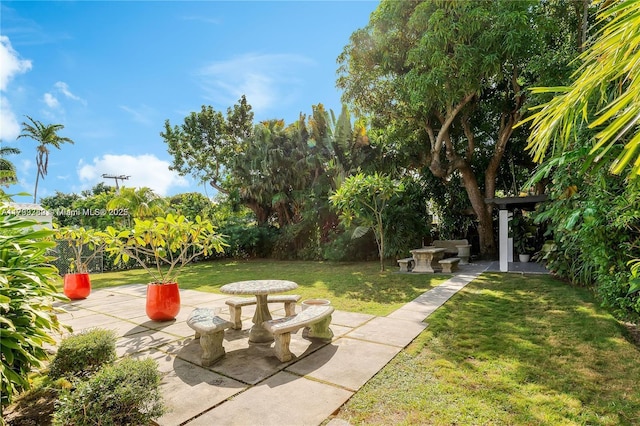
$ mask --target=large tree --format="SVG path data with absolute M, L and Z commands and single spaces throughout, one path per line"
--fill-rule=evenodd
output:
M 508 143 L 514 132 L 514 125 L 522 118 L 526 100 L 524 88 L 551 72 L 541 72 L 542 64 L 556 72 L 565 68 L 571 53 L 570 45 L 577 47 L 575 25 L 572 42 L 560 43 L 558 34 L 563 29 L 545 9 L 562 2 L 510 1 L 504 0 L 478 1 L 412 0 L 403 1 L 383 0 L 365 28 L 355 31 L 340 57 L 338 86 L 344 89 L 344 99 L 354 105 L 357 111 L 371 115 L 374 127 L 385 129 L 390 137 L 402 133 L 405 145 L 422 147 L 413 161 L 425 166 L 435 176 L 445 183 L 457 178 L 462 182 L 477 219 L 481 253 L 492 256 L 496 250 L 491 206 L 484 201 L 495 196 L 497 175 Z M 559 45 L 565 50 L 553 57 L 546 50 Z M 582 18 L 574 16 L 576 23 Z
M 35 120 L 29 116 L 26 116 L 30 123 L 26 122 L 22 122 L 22 132 L 17 138 L 28 137 L 38 142 L 36 160 L 37 172 L 34 193 L 33 202 L 36 203 L 37 197 L 38 184 L 40 178 L 44 179 L 48 172 L 49 148 L 51 146 L 60 149 L 61 144 L 66 143 L 74 144 L 74 141 L 69 138 L 59 136 L 57 133 L 65 127 L 61 124 L 50 124 L 46 125 L 39 121 Z

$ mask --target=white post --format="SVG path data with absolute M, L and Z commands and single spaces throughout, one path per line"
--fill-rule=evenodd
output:
M 508 272 L 508 254 L 509 250 L 508 237 L 508 218 L 509 212 L 505 209 L 499 209 L 499 245 L 500 267 L 500 272 Z
M 514 256 L 513 258 L 514 253 L 513 238 L 514 237 L 508 236 L 507 249 L 508 250 L 508 254 L 507 258 L 508 262 L 513 262 L 514 260 Z M 514 212 L 510 211 L 508 212 L 507 225 L 508 234 L 509 236 L 510 227 L 509 223 L 513 217 L 513 213 Z

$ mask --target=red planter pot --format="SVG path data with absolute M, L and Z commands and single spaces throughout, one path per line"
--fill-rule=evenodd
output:
M 64 277 L 64 285 L 63 290 L 65 295 L 69 298 L 73 300 L 82 299 L 86 298 L 91 292 L 91 287 L 89 275 L 88 273 L 77 273 L 73 274 L 66 274 Z
M 180 310 L 180 297 L 178 283 L 173 283 L 159 284 L 151 283 L 147 285 L 146 311 L 147 315 L 151 320 L 158 321 L 167 321 L 175 319 Z

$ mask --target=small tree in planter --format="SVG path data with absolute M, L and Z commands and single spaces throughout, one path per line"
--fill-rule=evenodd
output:
M 91 288 L 90 283 L 88 266 L 103 250 L 105 246 L 105 242 L 98 232 L 92 229 L 86 229 L 82 227 L 63 227 L 56 230 L 54 237 L 58 241 L 66 241 L 72 251 L 73 256 L 69 259 L 69 264 L 71 273 L 65 274 L 64 281 L 64 294 L 71 299 L 82 299 L 87 297 L 90 293 Z M 90 255 L 83 257 L 87 249 L 91 251 Z
M 130 230 L 117 230 L 110 226 L 101 234 L 107 243 L 106 251 L 116 255 L 114 264 L 125 263 L 131 258 L 147 271 L 152 280 L 147 287 L 147 301 L 146 312 L 150 319 L 158 321 L 172 320 L 179 313 L 180 303 L 177 279 L 183 267 L 200 256 L 207 256 L 214 252 L 222 252 L 226 244 L 222 236 L 215 232 L 215 228 L 209 220 L 204 220 L 197 216 L 195 221 L 189 221 L 183 216 L 169 214 L 165 217 L 158 217 L 153 220 L 134 219 L 134 227 Z

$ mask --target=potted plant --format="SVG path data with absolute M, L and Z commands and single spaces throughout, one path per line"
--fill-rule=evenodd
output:
M 126 263 L 130 259 L 134 259 L 150 276 L 151 280 L 147 287 L 146 313 L 152 321 L 166 321 L 175 319 L 180 309 L 180 297 L 177 279 L 183 267 L 200 256 L 206 256 L 214 252 L 221 252 L 226 244 L 220 234 L 216 233 L 212 223 L 197 216 L 195 221 L 189 221 L 182 215 L 169 214 L 165 217 L 158 217 L 152 220 L 134 219 L 134 228 L 129 230 L 118 230 L 108 226 L 103 235 L 107 242 L 106 251 L 115 255 L 114 264 Z
M 534 232 L 536 231 L 536 227 L 530 219 L 520 214 L 514 214 L 514 216 L 510 222 L 510 227 L 511 233 L 514 243 L 514 247 L 518 254 L 520 262 L 529 262 L 531 256 L 535 251 L 535 245 L 534 247 L 535 239 Z
M 105 245 L 104 241 L 95 230 L 81 227 L 62 227 L 55 230 L 54 238 L 58 241 L 66 241 L 73 256 L 69 259 L 69 270 L 71 272 L 64 275 L 64 294 L 71 299 L 84 299 L 90 294 L 91 286 L 89 275 L 89 265 L 102 251 Z M 89 250 L 90 254 L 86 255 Z

